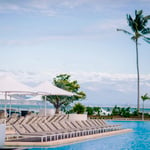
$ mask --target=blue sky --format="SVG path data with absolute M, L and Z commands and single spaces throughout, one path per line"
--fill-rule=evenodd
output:
M 68 73 L 81 82 L 97 81 L 100 82 L 105 78 L 110 78 L 117 83 L 118 80 L 129 80 L 136 77 L 135 52 L 135 43 L 131 41 L 129 36 L 115 30 L 117 28 L 121 28 L 129 30 L 126 19 L 126 14 L 131 14 L 133 17 L 135 9 L 139 10 L 143 9 L 145 16 L 150 14 L 149 10 L 150 6 L 149 0 L 100 0 L 28 0 L 24 1 L 16 0 L 0 0 L 0 53 L 1 51 L 0 60 L 0 74 L 6 73 L 15 75 L 21 80 L 28 82 L 32 80 L 36 82 L 55 77 L 56 74 L 63 73 Z M 150 74 L 149 70 L 150 58 L 149 60 L 150 52 L 150 45 L 140 40 L 139 51 L 140 71 L 142 75 L 142 79 L 145 83 L 150 81 Z

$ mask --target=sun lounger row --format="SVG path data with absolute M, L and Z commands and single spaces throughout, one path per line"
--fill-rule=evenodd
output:
M 30 115 L 26 115 L 28 116 L 23 117 L 25 116 L 17 117 L 19 116 L 14 116 L 7 118 L 6 123 L 7 125 L 18 124 L 31 124 L 41 121 L 39 122 L 44 122 L 46 120 L 48 122 L 52 122 L 50 121 L 56 122 L 54 121 L 59 121 L 63 120 L 68 119 L 68 115 L 61 115 L 45 116 L 41 116 L 35 115 L 37 116 Z
M 72 121 L 68 119 L 59 119 L 55 120 L 56 118 L 53 121 L 52 117 L 50 121 L 50 119 L 46 117 L 44 118 L 38 117 L 38 119 L 32 118 L 31 120 L 25 121 L 25 117 L 22 122 L 18 120 L 17 123 L 16 123 L 12 125 L 16 131 L 17 134 L 16 135 L 23 137 L 29 137 L 34 139 L 38 141 L 39 137 L 41 142 L 46 141 L 56 140 L 60 139 L 69 138 L 75 137 L 88 135 L 106 132 L 110 131 L 119 130 L 120 128 L 120 126 L 116 125 L 109 125 L 103 120 L 97 119 L 93 119 L 77 121 Z

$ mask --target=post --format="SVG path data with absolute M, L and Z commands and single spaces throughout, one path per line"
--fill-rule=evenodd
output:
M 44 114 L 45 112 L 45 118 L 47 114 L 46 109 L 46 96 L 44 97 L 45 103 L 45 109 Z
M 6 113 L 7 113 L 6 107 L 7 103 L 6 100 L 7 102 L 7 92 L 5 90 L 5 102 L 4 115 L 5 119 L 7 117 Z
M 9 114 L 9 118 L 11 115 L 11 94 L 10 96 L 10 101 Z

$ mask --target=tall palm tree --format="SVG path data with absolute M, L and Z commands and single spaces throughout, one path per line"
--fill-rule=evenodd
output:
M 143 101 L 143 107 L 142 116 L 142 120 L 144 120 L 144 103 L 146 100 L 150 100 L 150 98 L 147 93 L 145 95 L 141 96 L 141 98 Z
M 148 20 L 150 19 L 150 15 L 146 16 L 143 16 L 143 11 L 141 10 L 137 11 L 136 9 L 135 11 L 135 18 L 133 19 L 130 14 L 127 14 L 127 18 L 128 24 L 132 31 L 133 32 L 126 31 L 128 30 L 121 29 L 117 29 L 117 31 L 121 31 L 131 36 L 131 39 L 135 42 L 136 48 L 136 61 L 137 77 L 137 110 L 139 113 L 140 105 L 140 80 L 139 65 L 139 61 L 138 46 L 138 42 L 139 38 L 141 38 L 146 42 L 150 44 L 150 37 L 146 37 L 145 35 L 150 34 L 150 28 L 147 27 Z

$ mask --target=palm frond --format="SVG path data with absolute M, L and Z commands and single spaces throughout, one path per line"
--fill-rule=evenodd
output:
M 143 17 L 148 20 L 149 18 L 150 20 L 150 15 Z
M 150 38 L 148 37 L 143 36 L 143 40 L 148 43 L 150 44 Z
M 145 28 L 140 32 L 145 35 L 146 34 L 150 34 L 150 28 Z
M 117 29 L 117 31 L 121 31 L 129 35 L 134 35 L 126 30 L 122 29 L 121 29 Z
M 131 39 L 132 40 L 135 42 L 136 39 L 135 36 L 132 36 Z
M 135 16 L 140 15 L 138 16 L 142 15 L 143 11 L 144 10 L 138 10 L 140 11 L 135 10 Z
M 150 100 L 150 98 L 147 93 L 142 96 L 141 97 L 143 101 Z
M 135 18 L 134 23 L 135 21 L 136 25 L 137 31 L 142 31 L 145 27 L 148 22 L 148 19 L 147 19 L 142 15 L 143 11 L 141 10 L 137 12 Z
M 136 23 L 135 22 L 130 15 L 131 14 L 127 14 L 127 18 L 128 24 L 131 28 L 134 33 L 136 30 Z

